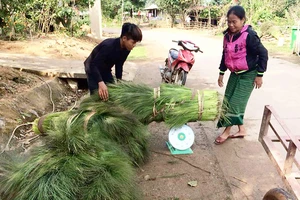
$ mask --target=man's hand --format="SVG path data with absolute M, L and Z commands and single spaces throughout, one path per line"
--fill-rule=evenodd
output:
M 224 75 L 219 75 L 218 81 L 218 85 L 221 87 L 223 87 L 224 83 L 223 85 L 223 79 Z
M 108 90 L 106 84 L 102 81 L 98 83 L 99 88 L 98 91 L 99 95 L 102 100 L 107 101 L 109 97 Z
M 262 86 L 263 80 L 262 82 L 262 77 L 256 77 L 254 81 L 254 85 L 256 89 L 258 89 Z

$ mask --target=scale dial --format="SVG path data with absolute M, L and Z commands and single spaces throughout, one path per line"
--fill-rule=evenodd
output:
M 186 125 L 181 126 L 183 127 L 173 128 L 169 131 L 169 143 L 175 148 L 179 150 L 185 150 L 189 148 L 193 145 L 194 141 L 194 133 L 192 129 L 188 126 Z

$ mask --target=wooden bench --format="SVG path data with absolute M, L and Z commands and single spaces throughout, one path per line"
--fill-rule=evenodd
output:
M 291 132 L 282 120 L 271 106 L 265 106 L 259 134 L 259 140 L 262 144 L 265 150 L 276 167 L 283 180 L 286 185 L 289 192 L 294 194 L 300 200 L 300 164 L 299 166 L 300 155 L 296 154 L 300 149 L 300 135 L 295 135 L 291 133 Z

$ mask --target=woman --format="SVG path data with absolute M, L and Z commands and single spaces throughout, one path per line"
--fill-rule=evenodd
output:
M 246 18 L 244 9 L 240 6 L 232 6 L 227 14 L 227 19 L 228 29 L 224 32 L 223 51 L 222 59 L 219 67 L 220 71 L 218 81 L 218 86 L 223 87 L 223 80 L 224 74 L 227 69 L 231 72 L 226 88 L 222 109 L 223 114 L 217 125 L 218 128 L 225 127 L 224 132 L 215 139 L 215 144 L 222 144 L 229 138 L 242 138 L 247 134 L 243 122 L 244 114 L 248 100 L 254 87 L 258 89 L 262 86 L 263 80 L 262 82 L 263 73 L 267 70 L 268 53 L 266 49 L 262 44 L 257 34 L 250 25 L 245 25 Z M 238 132 L 233 135 L 229 134 L 233 125 L 238 125 Z

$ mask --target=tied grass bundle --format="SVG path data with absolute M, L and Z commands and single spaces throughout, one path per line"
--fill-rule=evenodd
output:
M 32 126 L 33 131 L 37 134 L 44 134 L 46 131 L 47 130 L 51 129 L 53 126 L 54 125 L 53 118 L 59 117 L 61 115 L 65 113 L 66 112 L 53 112 L 55 113 L 50 113 L 39 118 L 36 118 L 33 123 L 33 128 Z
M 181 126 L 188 122 L 200 120 L 201 121 L 210 121 L 214 120 L 219 116 L 220 104 L 218 92 L 213 90 L 194 91 L 185 87 L 168 84 L 163 84 L 158 88 L 153 89 L 145 85 L 126 82 L 122 82 L 118 84 L 109 86 L 110 101 L 129 110 L 136 115 L 139 120 L 144 123 L 147 124 L 153 121 L 165 121 L 170 127 L 177 126 Z
M 95 138 L 99 138 L 112 141 L 118 144 L 129 156 L 134 163 L 143 163 L 149 154 L 148 147 L 148 139 L 150 135 L 146 126 L 139 121 L 137 119 L 133 114 L 108 102 L 95 101 L 91 98 L 86 98 L 81 104 L 77 111 L 68 111 L 60 113 L 60 115 L 47 115 L 43 116 L 52 126 L 45 126 L 44 130 L 49 134 L 48 144 L 54 146 L 64 141 L 65 145 L 61 147 L 66 149 L 72 153 L 89 149 L 90 144 L 86 139 L 85 135 L 91 135 Z M 65 130 L 64 135 L 59 132 L 52 132 L 53 128 L 60 130 L 61 129 Z M 73 130 L 78 130 L 78 134 L 73 134 Z M 65 121 L 65 123 L 61 123 L 61 121 Z
M 219 112 L 219 107 L 218 94 L 216 91 L 210 90 L 207 90 L 200 92 L 199 90 L 195 97 L 195 98 L 182 101 L 183 102 L 179 103 L 172 108 L 169 109 L 169 112 L 167 112 L 165 117 L 165 121 L 169 126 L 173 127 L 180 126 L 186 123 L 187 122 L 196 121 L 200 119 L 202 120 L 200 121 L 205 121 L 214 120 L 218 114 Z
M 14 199 L 26 200 L 29 199 L 41 199 L 46 200 L 59 199 L 63 200 L 76 199 L 82 200 L 109 199 L 131 200 L 140 199 L 140 195 L 137 191 L 135 183 L 133 179 L 134 173 L 131 160 L 127 154 L 117 142 L 101 136 L 100 131 L 89 131 L 87 134 L 82 125 L 85 119 L 83 112 L 75 113 L 70 112 L 53 118 L 56 122 L 51 130 L 46 131 L 48 139 L 45 145 L 34 151 L 29 160 L 15 165 L 12 164 L 0 165 L 6 169 L 0 170 L 4 173 L 0 175 L 1 183 L 0 193 L 3 200 Z
M 131 200 L 140 199 L 139 195 L 136 191 L 136 186 L 133 179 L 134 175 L 134 171 L 126 155 L 113 143 L 106 142 L 105 147 L 93 148 L 88 152 L 82 152 L 76 155 L 68 154 L 52 149 L 40 149 L 35 153 L 31 157 L 27 162 L 18 164 L 10 169 L 5 169 L 10 172 L 1 178 L 1 186 L 0 190 L 2 199 L 5 200 L 16 199 L 21 200 L 36 199 L 51 200 L 55 199 L 66 200 L 76 199 L 81 200 L 110 199 Z M 106 151 L 101 151 L 102 148 L 106 148 Z M 103 142 L 98 145 L 104 145 Z
M 148 140 L 150 135 L 147 127 L 138 120 L 135 115 L 125 109 L 121 108 L 110 102 L 105 102 L 95 101 L 91 98 L 87 98 L 81 103 L 78 111 L 83 112 L 89 111 L 88 117 L 88 121 L 85 121 L 85 127 L 88 134 L 98 134 L 98 136 L 106 139 L 111 140 L 122 146 L 122 147 L 128 154 L 132 158 L 134 162 L 140 163 L 144 161 L 147 157 L 149 153 L 148 148 Z
M 213 120 L 218 116 L 219 106 L 218 95 L 216 91 L 193 91 L 185 87 L 164 84 L 159 88 L 152 89 L 147 86 L 130 83 L 119 83 L 109 86 L 110 101 L 106 102 L 100 101 L 98 95 L 92 96 L 83 101 L 77 110 L 49 114 L 35 121 L 32 129 L 38 133 L 47 133 L 48 138 L 44 146 L 35 151 L 28 161 L 14 165 L 3 165 L 2 174 L 0 174 L 0 182 L 3 186 L 0 190 L 2 199 L 43 199 L 47 200 L 58 199 L 72 199 L 87 200 L 106 199 L 110 200 L 117 199 L 122 200 L 141 199 L 134 183 L 133 176 L 133 163 L 142 163 L 148 155 L 148 141 L 149 133 L 145 125 L 153 121 L 164 121 L 171 126 L 180 126 L 190 121 L 205 120 Z

